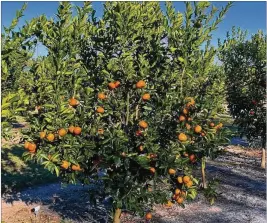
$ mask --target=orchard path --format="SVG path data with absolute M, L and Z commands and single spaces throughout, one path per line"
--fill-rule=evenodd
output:
M 216 163 L 212 161 L 208 161 L 207 168 L 209 179 L 217 178 L 221 181 L 218 190 L 220 194 L 214 205 L 210 206 L 201 193 L 196 200 L 187 204 L 185 210 L 175 205 L 171 208 L 167 209 L 160 205 L 155 206 L 153 212 L 153 222 L 158 223 L 243 223 L 262 223 L 266 222 L 266 172 L 258 167 L 260 163 L 260 150 L 242 150 L 237 147 L 232 146 L 227 148 L 227 152 L 223 155 L 217 158 Z M 58 223 L 62 222 L 66 223 L 95 222 L 107 222 L 108 217 L 105 210 L 105 201 L 95 207 L 91 205 L 88 201 L 87 191 L 96 189 L 95 187 L 69 186 L 62 189 L 59 183 L 48 184 L 39 187 L 29 188 L 20 193 L 5 195 L 2 198 L 2 221 L 5 223 L 16 223 L 20 222 L 29 223 Z M 122 223 L 132 223 L 145 222 L 141 219 L 128 214 L 123 214 L 122 219 Z M 41 208 L 37 216 L 30 212 L 31 208 L 38 206 L 39 204 Z

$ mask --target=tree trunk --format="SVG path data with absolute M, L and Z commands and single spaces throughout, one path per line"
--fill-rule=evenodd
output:
M 113 223 L 120 223 L 121 209 L 117 208 L 115 211 L 114 218 L 113 219 Z
M 261 168 L 264 168 L 265 170 L 266 166 L 266 153 L 265 148 L 262 148 L 262 152 L 261 163 Z
M 205 163 L 205 157 L 206 156 L 202 157 L 201 162 L 201 167 L 202 181 L 202 186 L 205 190 L 207 187 L 206 181 L 205 168 L 206 164 Z

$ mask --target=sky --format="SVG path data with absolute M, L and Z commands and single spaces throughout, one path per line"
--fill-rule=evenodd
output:
M 260 29 L 266 33 L 266 2 L 261 2 L 255 1 L 245 2 L 239 1 L 241 2 L 235 2 L 226 15 L 223 21 L 219 24 L 219 28 L 213 33 L 213 39 L 211 43 L 216 46 L 218 38 L 224 39 L 226 32 L 231 30 L 232 26 L 241 27 L 239 28 L 246 29 L 251 34 L 256 33 Z M 20 20 L 19 26 L 22 26 L 25 20 L 29 20 L 40 15 L 44 14 L 49 17 L 54 17 L 59 3 L 58 1 L 51 2 L 39 1 L 34 2 L 29 2 L 26 10 L 24 13 L 24 17 Z M 1 21 L 2 22 L 1 27 L 5 26 L 9 26 L 16 13 L 22 6 L 24 2 L 8 1 L 2 1 L 1 4 L 2 4 Z M 96 17 L 101 18 L 103 11 L 103 1 L 92 2 L 93 7 L 96 11 Z M 185 12 L 185 6 L 184 2 L 173 2 L 176 11 Z M 228 2 L 215 2 L 211 2 L 218 8 L 225 6 Z M 72 2 L 72 3 L 82 7 L 83 2 Z M 164 2 L 160 2 L 161 5 L 164 11 L 165 9 Z

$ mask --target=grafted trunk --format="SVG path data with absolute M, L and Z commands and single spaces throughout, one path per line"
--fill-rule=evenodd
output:
M 207 187 L 206 178 L 205 169 L 206 165 L 205 161 L 205 157 L 202 157 L 201 162 L 201 167 L 202 181 L 202 185 L 205 190 Z
M 261 163 L 261 168 L 264 168 L 265 170 L 266 166 L 266 152 L 265 148 L 262 148 L 262 152 Z
M 115 211 L 113 221 L 113 223 L 120 223 L 121 209 L 117 208 Z

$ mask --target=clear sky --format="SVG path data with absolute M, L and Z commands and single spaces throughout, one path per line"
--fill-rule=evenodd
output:
M 234 4 L 227 14 L 224 20 L 219 25 L 219 27 L 214 33 L 212 44 L 217 45 L 217 39 L 225 37 L 227 31 L 231 30 L 232 26 L 240 27 L 249 31 L 250 34 L 255 33 L 261 28 L 266 34 L 266 2 L 249 1 L 251 2 L 234 2 Z M 28 6 L 24 14 L 26 14 L 18 25 L 22 25 L 25 20 L 29 20 L 34 17 L 44 14 L 49 17 L 53 17 L 56 12 L 59 2 L 55 1 L 55 2 L 41 2 L 35 1 L 37 2 L 28 2 Z M 1 26 L 9 26 L 11 22 L 14 17 L 17 10 L 20 9 L 24 2 L 8 1 L 2 1 L 2 12 L 1 14 L 2 22 Z M 103 12 L 103 6 L 104 2 L 99 1 L 97 2 L 93 2 L 93 7 L 96 11 L 96 16 L 100 18 Z M 184 12 L 185 8 L 184 2 L 174 2 L 174 5 L 177 11 Z M 228 3 L 226 2 L 217 2 L 215 1 L 211 3 L 220 8 Z M 72 3 L 80 6 L 83 5 L 83 2 L 72 2 Z M 163 9 L 164 9 L 164 2 L 160 2 Z

